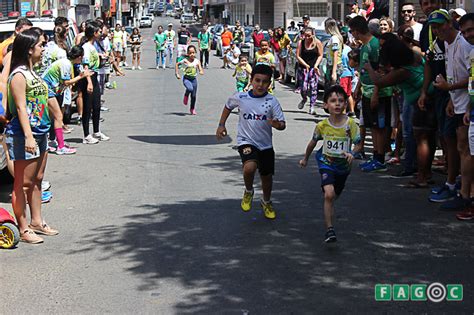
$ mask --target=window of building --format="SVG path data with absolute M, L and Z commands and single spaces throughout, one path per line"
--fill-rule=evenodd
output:
M 300 17 L 306 15 L 306 14 L 313 17 L 326 17 L 328 13 L 327 10 L 327 3 L 298 3 L 298 0 L 293 0 L 293 8 L 294 16 L 296 16 Z

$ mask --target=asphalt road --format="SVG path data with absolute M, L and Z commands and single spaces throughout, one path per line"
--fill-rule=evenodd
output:
M 52 182 L 53 200 L 43 208 L 44 217 L 50 225 L 60 230 L 60 235 L 46 238 L 43 245 L 20 244 L 15 250 L 0 250 L 0 313 L 79 314 L 113 313 L 118 314 L 248 314 L 399 313 L 472 313 L 474 306 L 473 237 L 472 223 L 457 222 L 453 213 L 438 212 L 437 205 L 427 202 L 427 190 L 410 190 L 400 187 L 404 180 L 387 179 L 386 174 L 363 174 L 354 166 L 345 191 L 336 204 L 338 244 L 330 247 L 323 244 L 324 228 L 319 176 L 314 162 L 304 171 L 297 166 L 317 121 L 324 117 L 314 117 L 296 108 L 299 98 L 290 88 L 277 84 L 275 92 L 283 107 L 287 122 L 287 130 L 274 132 L 274 144 L 277 156 L 273 196 L 278 218 L 271 222 L 265 219 L 258 203 L 261 193 L 258 185 L 252 211 L 244 214 L 239 208 L 243 189 L 240 160 L 234 146 L 238 115 L 232 114 L 228 123 L 229 138 L 217 143 L 214 134 L 223 105 L 234 89 L 232 71 L 219 69 L 221 61 L 213 56 L 211 66 L 199 80 L 197 116 L 191 116 L 182 102 L 183 84 L 175 79 L 173 70 L 155 70 L 151 30 L 142 30 L 147 40 L 144 45 L 142 71 L 127 71 L 124 78 L 111 77 L 118 82 L 118 89 L 106 92 L 106 105 L 112 110 L 104 115 L 103 132 L 111 137 L 111 141 L 92 146 L 78 144 L 78 154 L 74 156 L 49 156 L 46 179 Z M 375 284 L 429 284 L 434 282 L 445 284 L 464 284 L 464 300 L 460 302 L 376 302 L 374 297 Z M 11 209 L 8 199 L 9 186 L 1 185 L 0 206 Z M 81 128 L 77 126 L 66 140 L 73 144 L 81 141 Z M 164 18 L 155 22 L 153 31 L 159 23 L 168 24 Z

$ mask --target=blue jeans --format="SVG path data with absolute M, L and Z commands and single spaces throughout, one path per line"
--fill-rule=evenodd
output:
M 403 139 L 405 143 L 405 152 L 404 169 L 408 172 L 415 171 L 416 155 L 416 142 L 414 137 L 413 128 L 413 122 L 414 106 L 418 105 L 415 103 L 411 103 L 404 99 L 403 101 L 402 124 L 402 129 Z
M 156 66 L 158 67 L 162 65 L 163 66 L 165 66 L 165 62 L 166 54 L 165 50 L 160 50 L 162 51 L 156 51 Z
M 197 92 L 198 85 L 197 84 L 197 79 L 195 78 L 191 78 L 184 76 L 183 79 L 183 83 L 186 89 L 185 95 L 187 96 L 191 95 L 191 109 L 194 109 L 195 107 Z
M 174 47 L 173 44 L 167 44 L 166 49 L 166 54 L 169 58 L 169 64 L 170 68 L 172 66 L 173 54 Z

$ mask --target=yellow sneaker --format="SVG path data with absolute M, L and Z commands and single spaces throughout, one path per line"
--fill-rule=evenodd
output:
M 252 203 L 254 192 L 247 192 L 245 189 L 241 204 L 241 207 L 244 212 L 247 212 L 251 210 Z
M 262 199 L 261 203 L 262 209 L 263 207 L 264 214 L 267 219 L 272 219 L 272 220 L 276 218 L 276 214 L 272 204 L 272 202 L 265 203 Z

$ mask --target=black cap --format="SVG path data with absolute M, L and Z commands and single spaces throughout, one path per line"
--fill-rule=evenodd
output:
M 307 14 L 303 16 L 302 19 L 305 20 L 310 20 L 309 14 L 308 16 Z

